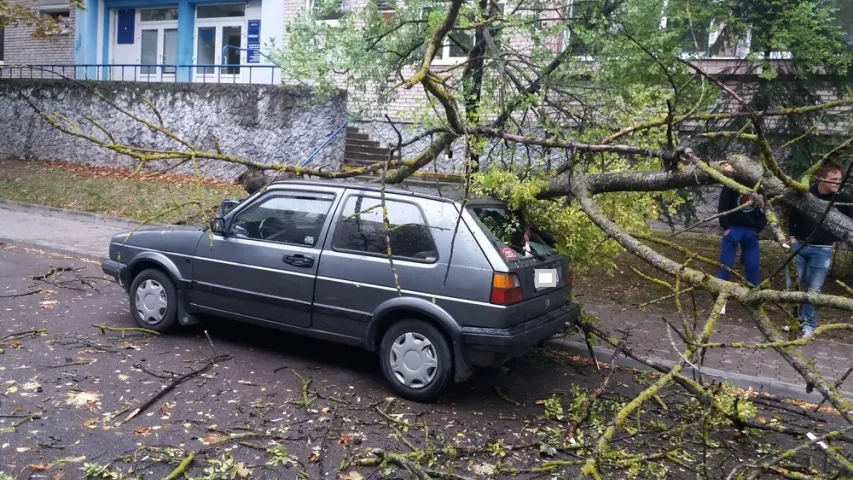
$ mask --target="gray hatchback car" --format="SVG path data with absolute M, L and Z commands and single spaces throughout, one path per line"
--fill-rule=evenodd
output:
M 477 367 L 497 366 L 578 321 L 579 306 L 571 300 L 573 265 L 534 229 L 503 242 L 500 238 L 513 231 L 514 217 L 504 204 L 490 199 L 462 202 L 405 190 L 385 189 L 385 210 L 379 185 L 292 180 L 272 183 L 268 188 L 249 197 L 222 217 L 213 219 L 208 227 L 169 227 L 117 234 L 110 243 L 109 258 L 102 261 L 102 270 L 128 289 L 132 316 L 140 326 L 164 332 L 175 326 L 195 324 L 203 313 L 268 326 L 303 335 L 359 346 L 378 353 L 383 374 L 395 392 L 406 399 L 426 402 L 437 398 L 452 382 L 467 379 Z

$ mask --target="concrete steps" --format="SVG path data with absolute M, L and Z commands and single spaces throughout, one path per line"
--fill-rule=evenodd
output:
M 367 135 L 361 132 L 355 127 L 347 127 L 346 131 L 345 148 L 343 164 L 341 168 L 342 171 L 351 171 L 355 169 L 386 162 L 392 153 L 391 149 L 383 146 L 378 142 L 373 140 Z M 420 171 L 408 178 L 405 182 L 414 185 L 423 185 L 429 187 L 435 187 L 437 182 L 440 188 L 456 188 L 464 179 L 461 175 Z M 381 174 L 354 177 L 360 181 L 371 182 L 381 179 Z M 394 153 L 393 160 L 397 160 L 398 156 Z

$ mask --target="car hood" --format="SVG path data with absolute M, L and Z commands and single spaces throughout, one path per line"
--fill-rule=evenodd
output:
M 206 229 L 202 227 L 178 226 L 166 226 L 154 228 L 142 228 L 138 230 L 122 232 L 113 236 L 111 244 L 121 246 L 130 246 L 189 255 L 193 254 L 201 236 L 205 234 Z

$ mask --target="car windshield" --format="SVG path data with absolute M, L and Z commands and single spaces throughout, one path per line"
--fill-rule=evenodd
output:
M 554 243 L 549 236 L 534 225 L 529 225 L 525 235 L 519 216 L 515 214 L 505 207 L 498 205 L 490 205 L 486 206 L 468 206 L 467 208 L 474 217 L 477 223 L 487 236 L 494 247 L 500 251 L 501 248 L 510 248 L 518 255 L 524 257 L 535 255 L 546 256 L 557 253 Z

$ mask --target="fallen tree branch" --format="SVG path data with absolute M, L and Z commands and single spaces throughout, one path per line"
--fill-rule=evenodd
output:
M 186 471 L 192 463 L 194 459 L 196 454 L 193 452 L 188 455 L 170 474 L 163 478 L 163 480 L 177 480 L 180 476 L 185 475 Z
M 105 323 L 100 324 L 94 324 L 91 326 L 100 330 L 102 334 L 106 334 L 107 331 L 120 332 L 123 338 L 125 333 L 130 332 L 140 332 L 155 335 L 160 335 L 157 331 L 145 328 L 133 327 L 114 327 L 110 326 Z
M 61 267 L 51 266 L 50 270 L 44 274 L 31 277 L 33 280 L 46 281 L 50 278 L 58 274 L 71 271 L 77 271 L 70 267 Z
M 8 334 L 4 337 L 0 337 L 0 342 L 6 342 L 18 340 L 29 337 L 35 337 L 46 333 L 48 329 L 36 329 L 27 331 Z
M 38 293 L 42 291 L 42 289 L 38 288 L 39 289 L 32 290 L 22 293 L 16 294 L 0 295 L 0 298 L 7 298 L 22 297 L 32 295 Z
M 749 480 L 756 479 L 761 469 L 768 470 L 777 463 L 787 458 L 792 458 L 797 452 L 813 445 L 822 443 L 826 440 L 830 440 L 835 439 L 850 431 L 853 431 L 853 424 L 848 426 L 813 439 L 792 449 L 787 450 L 766 462 L 756 465 L 751 466 L 752 471 L 748 477 Z M 853 475 L 853 464 L 838 454 L 836 455 L 830 455 L 830 457 L 849 473 Z
M 125 424 L 139 414 L 143 412 L 165 395 L 182 383 L 187 380 L 203 373 L 210 369 L 217 363 L 230 359 L 230 355 L 223 355 L 210 360 L 205 366 L 199 369 L 190 372 L 180 377 L 175 378 L 172 382 L 127 415 L 127 417 L 120 423 Z
M 609 370 L 598 387 L 590 393 L 586 400 L 581 405 L 579 409 L 582 415 L 572 418 L 567 427 L 565 437 L 566 442 L 570 445 L 576 444 L 575 433 L 579 425 L 587 420 L 591 412 L 591 406 L 605 390 L 617 368 L 617 359 L 622 347 L 628 336 L 628 332 L 625 332 L 622 339 L 614 351 L 609 361 Z
M 302 407 L 306 409 L 319 397 L 316 395 L 311 395 L 310 386 L 312 382 L 312 378 L 308 378 L 307 380 L 303 377 L 296 371 L 292 371 L 299 379 L 302 383 L 301 388 L 301 400 L 297 401 L 288 401 L 288 403 L 294 404 Z

